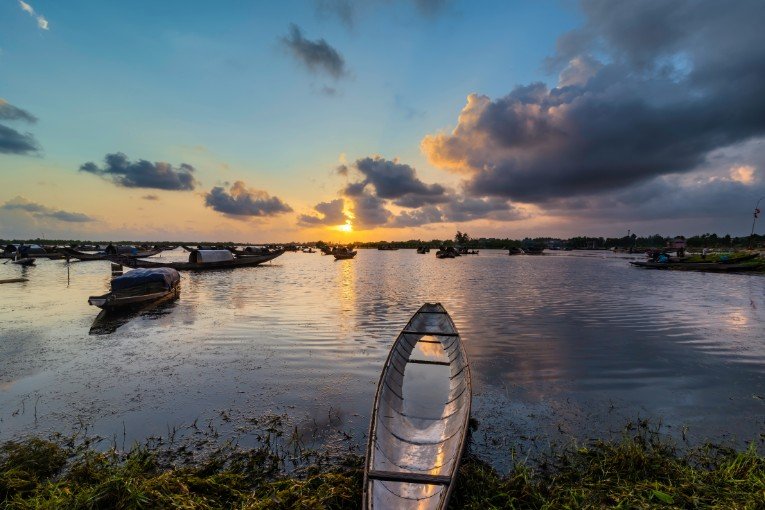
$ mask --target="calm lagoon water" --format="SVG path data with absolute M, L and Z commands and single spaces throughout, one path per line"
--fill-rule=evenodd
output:
M 266 266 L 230 271 L 183 273 L 180 300 L 93 327 L 99 310 L 87 304 L 87 296 L 106 292 L 110 276 L 108 262 L 39 261 L 32 269 L 0 264 L 0 279 L 27 276 L 28 283 L 0 285 L 0 441 L 32 434 L 69 433 L 87 426 L 87 432 L 132 443 L 198 422 L 247 444 L 247 423 L 268 414 L 284 415 L 301 431 L 310 430 L 312 439 L 340 447 L 364 445 L 379 371 L 398 332 L 423 302 L 442 302 L 460 330 L 471 361 L 474 381 L 473 414 L 479 424 L 470 448 L 499 467 L 506 466 L 512 448 L 529 454 L 557 443 L 618 435 L 627 421 L 648 418 L 678 439 L 723 441 L 741 445 L 765 432 L 765 277 L 759 276 L 649 271 L 630 267 L 626 258 L 603 252 L 572 252 L 532 257 L 485 250 L 480 255 L 443 260 L 409 250 L 389 251 L 362 250 L 353 261 L 337 261 L 319 254 L 287 253 Z M 186 255 L 179 250 L 162 256 L 182 259 Z

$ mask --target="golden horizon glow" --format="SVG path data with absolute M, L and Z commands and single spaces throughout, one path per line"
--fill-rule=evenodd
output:
M 334 229 L 342 232 L 349 233 L 353 232 L 352 224 L 351 223 L 349 219 L 345 224 L 336 226 L 337 227 L 333 227 Z

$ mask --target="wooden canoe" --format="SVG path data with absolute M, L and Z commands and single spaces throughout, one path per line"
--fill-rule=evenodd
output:
M 334 257 L 336 260 L 340 260 L 351 259 L 355 257 L 357 253 L 357 251 L 353 251 L 349 252 L 335 252 L 333 253 Z
M 167 300 L 177 298 L 181 289 L 177 286 L 169 290 L 138 295 L 126 296 L 111 292 L 100 296 L 92 296 L 88 298 L 88 303 L 93 306 L 96 306 L 104 310 L 120 310 L 133 308 L 145 305 L 151 303 L 159 303 Z
M 743 272 L 765 270 L 765 263 L 759 264 L 751 260 L 748 262 L 736 264 L 730 263 L 708 262 L 663 262 L 641 261 L 630 261 L 630 264 L 639 267 L 651 269 L 668 270 L 696 271 L 713 272 Z
M 425 303 L 414 315 L 395 341 L 381 374 L 373 407 L 364 473 L 363 508 L 369 510 L 415 509 L 422 510 L 446 509 L 452 491 L 468 432 L 472 393 L 471 377 L 467 357 L 454 323 L 442 305 Z
M 109 254 L 108 256 L 105 252 L 91 253 L 82 252 L 71 248 L 62 248 L 61 251 L 66 258 L 74 258 L 83 261 L 104 260 L 108 260 Z M 120 255 L 120 257 L 131 258 L 147 258 L 158 254 L 162 252 L 162 249 L 154 249 L 152 250 L 137 252 L 136 254 L 124 255 Z
M 175 270 L 168 268 L 137 269 L 126 274 L 121 274 L 111 280 L 111 292 L 98 296 L 91 296 L 88 300 L 88 304 L 107 310 L 116 310 L 136 308 L 151 303 L 159 302 L 178 297 L 180 289 L 180 274 Z
M 149 261 L 121 256 L 109 256 L 108 260 L 118 264 L 133 268 L 152 268 L 167 267 L 179 270 L 212 270 L 229 269 L 256 266 L 274 259 L 284 253 L 284 249 L 266 255 L 242 257 L 224 261 L 202 263 L 186 262 L 165 262 Z

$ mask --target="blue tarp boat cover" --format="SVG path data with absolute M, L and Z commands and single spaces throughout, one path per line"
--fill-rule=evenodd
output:
M 152 285 L 163 286 L 167 291 L 180 281 L 180 275 L 177 270 L 170 268 L 151 268 L 145 269 L 141 268 L 132 270 L 119 277 L 112 279 L 111 283 L 112 291 L 117 291 L 130 289 L 139 286 Z

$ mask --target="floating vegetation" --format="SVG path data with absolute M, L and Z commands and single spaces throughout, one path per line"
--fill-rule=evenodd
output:
M 302 449 L 297 438 L 286 435 L 293 451 L 276 448 L 274 438 L 265 436 L 261 447 L 243 450 L 228 443 L 190 466 L 183 446 L 173 450 L 156 446 L 136 446 L 126 453 L 113 448 L 99 452 L 94 444 L 34 439 L 4 443 L 0 449 L 0 509 L 50 508 L 91 509 L 185 508 L 192 509 L 236 508 L 255 510 L 274 509 L 358 509 L 361 500 L 363 459 L 353 454 L 327 462 L 328 457 Z M 479 509 L 502 508 L 532 509 L 617 507 L 622 508 L 763 508 L 765 504 L 765 460 L 753 446 L 743 452 L 710 445 L 680 453 L 671 441 L 643 423 L 628 429 L 620 441 L 596 441 L 584 446 L 573 446 L 533 463 L 519 460 L 506 476 L 468 454 L 462 464 L 450 508 Z

